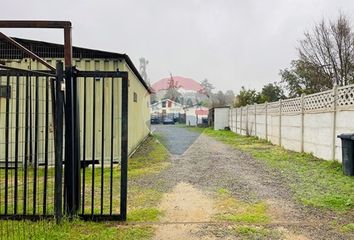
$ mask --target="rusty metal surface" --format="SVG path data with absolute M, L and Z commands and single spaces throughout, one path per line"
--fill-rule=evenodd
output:
M 72 31 L 71 26 L 69 27 L 65 27 L 64 30 L 64 60 L 65 68 L 68 69 L 72 67 Z
M 0 28 L 71 28 L 72 25 L 70 21 L 50 21 L 42 20 L 44 21 L 30 20 L 13 20 L 9 21 L 5 20 L 1 20 L 3 21 L 0 21 Z
M 10 21 L 0 21 L 0 28 L 53 28 L 64 29 L 64 58 L 65 68 L 67 69 L 72 67 L 72 30 L 71 32 L 72 25 L 70 21 L 42 21 L 20 20 L 12 20 Z
M 56 71 L 54 67 L 53 67 L 49 64 L 43 59 L 25 47 L 11 38 L 7 36 L 1 32 L 0 33 L 0 38 L 5 40 L 12 44 L 14 46 L 20 49 L 25 52 L 31 57 L 35 59 L 39 62 L 41 63 L 49 69 L 53 71 L 54 72 Z

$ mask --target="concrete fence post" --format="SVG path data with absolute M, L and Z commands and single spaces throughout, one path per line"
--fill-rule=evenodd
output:
M 265 102 L 265 138 L 268 142 L 268 102 Z
M 300 147 L 300 151 L 303 152 L 304 152 L 304 99 L 305 95 L 304 92 L 301 96 L 301 132 Z
M 235 108 L 235 133 L 237 133 L 237 114 L 238 108 Z
M 240 107 L 240 135 L 242 135 L 242 119 L 243 117 L 242 110 L 244 108 Z
M 246 108 L 246 135 L 249 135 L 249 105 L 247 105 Z
M 233 124 L 232 119 L 232 108 L 229 108 L 228 115 L 228 125 L 231 131 L 232 131 Z
M 234 120 L 233 111 L 235 111 L 235 108 L 234 107 L 232 111 L 231 112 L 232 117 L 231 115 L 232 121 L 232 126 L 231 130 L 232 132 L 235 126 L 234 124 Z
M 337 102 L 338 88 L 336 84 L 335 84 L 333 88 L 333 104 L 332 108 L 333 112 L 332 136 L 332 160 L 335 160 L 336 141 L 336 125 L 337 107 Z
M 231 125 L 231 131 L 232 131 L 234 126 L 233 119 L 233 108 L 230 108 L 230 110 L 229 114 L 231 115 L 230 118 L 231 122 L 230 127 Z
M 281 130 L 282 122 L 282 99 L 280 99 L 279 102 L 279 146 L 283 145 L 282 144 L 282 128 Z
M 257 138 L 257 119 L 256 121 L 257 117 L 257 107 L 256 109 L 257 104 L 254 104 L 254 124 L 255 134 L 254 134 Z

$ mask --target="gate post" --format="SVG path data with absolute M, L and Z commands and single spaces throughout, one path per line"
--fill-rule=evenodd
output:
M 66 212 L 68 215 L 70 217 L 77 213 L 80 207 L 80 150 L 79 131 L 80 127 L 79 124 L 79 112 L 78 99 L 76 78 L 74 76 L 72 67 L 66 67 L 65 72 L 66 103 L 65 108 L 65 185 L 65 200 Z
M 77 84 L 73 75 L 72 60 L 72 33 L 71 24 L 64 27 L 64 50 L 65 72 L 65 90 L 66 94 L 65 113 L 65 164 L 64 197 L 65 195 L 64 201 L 65 211 L 69 217 L 73 216 L 79 210 L 80 204 L 79 200 L 80 190 L 80 156 L 79 127 L 79 110 L 78 103 Z
M 128 159 L 128 106 L 129 98 L 128 91 L 129 93 L 128 86 L 128 75 L 129 74 L 125 73 L 126 75 L 122 77 L 122 108 L 121 135 L 122 133 L 121 140 L 121 186 L 120 199 L 121 197 L 120 206 L 120 210 L 121 218 L 124 222 L 126 220 L 127 210 L 127 181 Z
M 61 220 L 63 211 L 62 208 L 62 172 L 63 142 L 63 101 L 64 97 L 63 92 L 61 88 L 61 84 L 63 83 L 63 62 L 58 61 L 56 65 L 56 74 L 57 76 L 55 82 L 55 94 L 52 95 L 52 100 L 54 103 L 54 95 L 56 104 L 54 105 L 55 109 L 55 121 L 55 132 L 54 136 L 55 140 L 55 185 L 55 196 L 54 200 L 55 212 L 55 217 L 58 223 Z
M 79 101 L 79 94 L 77 76 L 76 78 L 77 73 L 76 69 L 73 69 L 72 73 L 73 73 L 72 77 L 73 81 L 73 90 L 74 96 L 73 100 L 74 104 L 74 112 L 75 116 L 74 123 L 74 140 L 75 144 L 74 157 L 74 191 L 74 204 L 73 208 L 76 213 L 80 208 L 81 204 L 81 170 L 80 141 L 80 122 Z

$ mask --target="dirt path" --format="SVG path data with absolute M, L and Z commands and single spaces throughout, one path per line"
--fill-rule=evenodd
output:
M 214 211 L 212 200 L 206 196 L 199 190 L 195 188 L 192 185 L 182 182 L 175 186 L 172 192 L 165 194 L 162 200 L 160 207 L 164 214 L 162 221 L 164 224 L 158 226 L 157 229 L 155 238 L 156 240 L 175 239 L 201 239 L 199 236 L 195 235 L 199 230 L 199 224 L 210 221 Z M 203 237 L 202 239 L 215 239 L 212 237 Z
M 286 178 L 281 173 L 267 167 L 260 161 L 252 159 L 249 155 L 243 153 L 229 146 L 204 135 L 194 138 L 188 149 L 184 144 L 185 152 L 178 155 L 172 155 L 172 166 L 157 176 L 142 180 L 140 184 L 149 184 L 163 179 L 164 185 L 161 190 L 166 192 L 159 208 L 165 212 L 164 217 L 157 226 L 156 239 L 298 239 L 302 240 L 311 239 L 350 239 L 333 229 L 331 223 L 336 217 L 331 213 L 304 206 L 295 202 Z M 169 132 L 174 131 L 173 141 L 178 142 L 178 131 L 182 131 L 183 138 L 189 137 L 184 128 L 180 130 L 176 128 L 169 128 Z M 220 190 L 228 191 L 228 195 L 220 200 Z M 164 128 L 159 128 L 156 133 L 164 135 Z M 252 221 L 255 216 L 260 218 L 260 221 Z M 169 140 L 167 147 L 174 147 Z M 259 215 L 249 215 L 252 211 Z M 252 222 L 246 217 L 251 217 Z

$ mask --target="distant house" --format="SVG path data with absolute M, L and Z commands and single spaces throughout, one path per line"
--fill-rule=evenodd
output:
M 201 106 L 194 106 L 190 108 L 186 108 L 186 125 L 195 126 L 199 124 L 207 124 L 207 121 L 209 112 L 208 108 Z
M 176 102 L 169 99 L 164 99 L 155 103 L 150 105 L 151 113 L 152 115 L 158 117 L 162 119 L 167 116 L 170 117 L 180 117 L 178 116 L 185 113 L 184 106 L 181 104 Z
M 153 118 L 160 118 L 161 121 L 166 117 L 183 118 L 183 123 L 190 126 L 195 126 L 203 123 L 203 119 L 207 125 L 208 113 L 208 108 L 201 106 L 196 106 L 188 107 L 179 103 L 173 101 L 169 99 L 164 99 L 151 105 L 151 113 Z

